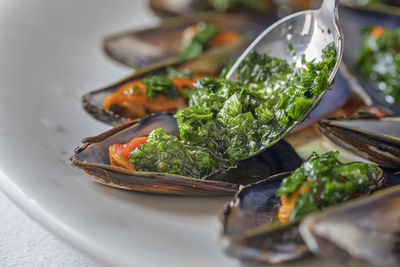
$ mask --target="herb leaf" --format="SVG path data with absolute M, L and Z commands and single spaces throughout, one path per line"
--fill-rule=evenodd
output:
M 167 69 L 167 77 L 172 78 L 191 78 L 193 77 L 193 73 L 188 69 L 179 70 L 168 66 Z
M 148 77 L 147 77 L 142 80 L 142 81 L 146 86 L 146 93 L 150 98 L 154 98 L 161 94 L 164 94 L 167 98 L 172 100 L 177 98 L 181 96 L 181 94 L 178 89 L 168 77 L 160 75 L 156 75 Z
M 280 188 L 276 191 L 276 196 L 289 195 L 293 193 L 301 187 L 306 185 L 309 189 L 300 194 L 290 215 L 290 222 L 307 214 L 338 203 L 348 200 L 354 193 L 361 192 L 365 192 L 369 187 L 375 183 L 380 171 L 375 164 L 357 162 L 346 164 L 341 163 L 338 158 L 339 153 L 331 151 L 321 155 L 313 153 L 306 162 L 305 162 L 289 176 L 282 181 Z
M 394 30 L 388 29 L 384 29 L 383 33 L 379 36 L 372 36 L 373 27 L 366 27 L 362 29 L 363 40 L 361 48 L 358 53 L 356 59 L 356 63 L 360 73 L 376 84 L 374 85 L 386 94 L 385 100 L 390 103 L 396 102 L 396 103 L 400 104 L 400 35 L 400 28 Z
M 326 49 L 321 63 L 307 62 L 302 67 L 290 66 L 286 61 L 253 52 L 240 64 L 238 71 L 238 82 L 208 77 L 197 81 L 194 86 L 195 90 L 190 94 L 189 107 L 178 110 L 175 116 L 177 120 L 182 145 L 191 151 L 201 151 L 207 159 L 212 159 L 212 165 L 215 169 L 205 168 L 209 173 L 202 170 L 198 164 L 191 164 L 192 174 L 182 170 L 181 174 L 199 178 L 206 173 L 210 174 L 217 169 L 236 165 L 239 160 L 243 159 L 269 145 L 296 122 L 303 118 L 304 112 L 314 103 L 320 92 L 329 89 L 328 78 L 331 70 L 330 66 L 334 66 L 336 61 L 336 50 Z M 170 159 L 171 163 L 178 161 L 187 162 L 182 153 L 174 153 Z M 138 170 L 144 171 L 153 169 L 152 164 L 148 163 L 138 165 Z M 154 150 L 150 152 L 161 154 L 166 152 Z M 135 156 L 133 161 L 140 160 L 140 156 Z M 155 156 L 154 160 L 162 156 Z M 146 143 L 143 147 L 150 145 Z M 146 157 L 143 152 L 141 156 Z
M 207 47 L 207 43 L 218 33 L 219 29 L 217 26 L 211 24 L 207 24 L 203 22 L 199 22 L 196 27 L 197 27 L 197 32 L 187 43 L 182 49 L 179 53 L 177 57 L 180 61 L 192 59 L 200 55 Z
M 168 135 L 164 130 L 159 128 L 151 132 L 145 144 L 131 152 L 130 157 L 130 161 L 135 163 L 138 170 L 144 169 L 147 171 L 177 174 L 200 177 L 212 171 L 215 167 L 215 162 L 209 155 L 209 154 L 200 149 L 189 149 L 184 143 L 180 142 L 176 136 Z

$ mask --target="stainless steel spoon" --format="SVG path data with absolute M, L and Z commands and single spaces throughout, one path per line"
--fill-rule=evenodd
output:
M 273 24 L 257 37 L 253 42 L 238 59 L 232 67 L 226 76 L 226 79 L 235 80 L 236 76 L 236 70 L 244 58 L 253 50 L 286 60 L 290 63 L 296 63 L 296 65 L 301 65 L 302 55 L 304 54 L 307 61 L 314 59 L 320 60 L 322 55 L 322 49 L 327 45 L 333 41 L 337 49 L 337 62 L 329 78 L 331 84 L 337 72 L 343 55 L 343 38 L 339 23 L 338 10 L 339 0 L 324 0 L 319 10 L 308 10 L 295 13 L 284 18 Z M 292 126 L 279 138 L 269 145 L 271 145 L 275 143 L 282 138 L 306 118 L 320 101 L 323 94 L 322 92 L 314 103 L 298 122 Z M 293 46 L 296 56 L 293 56 L 289 49 L 289 44 Z

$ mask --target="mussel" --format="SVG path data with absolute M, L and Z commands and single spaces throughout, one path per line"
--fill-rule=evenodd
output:
M 88 93 L 82 96 L 82 105 L 87 112 L 95 118 L 108 124 L 115 125 L 134 119 L 145 117 L 154 113 L 168 111 L 173 111 L 186 106 L 186 102 L 184 94 L 171 100 L 164 96 L 151 98 L 143 93 L 140 95 L 134 92 L 125 92 L 131 90 L 135 85 L 138 90 L 137 83 L 146 78 L 163 76 L 167 78 L 167 72 L 172 68 L 166 67 L 154 68 L 146 68 L 138 70 L 131 75 L 115 83 L 100 89 Z M 174 78 L 167 79 L 185 79 L 182 85 L 185 89 L 191 89 L 196 79 L 206 76 L 202 74 L 189 73 L 188 77 Z M 105 99 L 110 100 L 110 95 L 123 91 L 122 95 L 132 96 L 132 99 L 126 99 L 120 103 L 109 101 L 105 107 Z M 182 73 L 190 72 L 183 69 Z M 121 100 L 120 95 L 116 98 Z M 177 70 L 172 69 L 175 73 Z
M 275 194 L 282 181 L 282 179 L 291 173 L 283 173 L 272 176 L 265 180 L 243 188 L 238 192 L 233 200 L 227 204 L 222 218 L 223 232 L 221 242 L 223 248 L 227 254 L 245 261 L 264 261 L 272 263 L 278 263 L 298 258 L 304 255 L 308 250 L 300 236 L 298 228 L 298 222 L 274 227 L 270 225 L 271 218 L 276 215 L 274 211 L 277 201 Z
M 336 144 L 355 153 L 360 156 L 376 163 L 382 166 L 396 169 L 400 168 L 400 117 L 377 117 L 372 114 L 362 114 L 358 117 L 325 119 L 320 121 L 318 124 L 319 131 Z
M 343 63 L 341 67 L 341 72 L 347 79 L 350 85 L 355 92 L 358 93 L 365 103 L 370 106 L 372 105 L 377 107 L 389 115 L 396 115 L 400 114 L 400 105 L 392 102 L 393 101 L 388 102 L 385 94 L 379 88 L 378 84 L 369 80 L 368 78 L 361 74 L 356 63 L 356 59 L 361 47 L 362 41 L 362 36 L 361 29 L 367 26 L 381 26 L 385 28 L 394 29 L 400 27 L 400 16 L 382 13 L 381 12 L 360 10 L 345 8 L 340 9 L 340 15 L 341 23 L 347 26 L 343 28 L 344 37 L 347 41 L 345 45 L 343 57 Z
M 193 14 L 177 18 L 170 18 L 165 20 L 159 25 L 155 27 L 137 31 L 126 32 L 118 34 L 105 38 L 104 43 L 104 48 L 108 55 L 120 62 L 136 68 L 146 67 L 152 65 L 153 67 L 157 66 L 174 65 L 183 68 L 187 68 L 194 72 L 209 73 L 215 73 L 231 59 L 238 54 L 267 26 L 274 22 L 276 18 L 270 17 L 264 18 L 262 23 L 255 22 L 250 15 L 232 15 L 221 13 L 202 13 L 200 14 Z M 221 45 L 211 46 L 200 54 L 200 56 L 187 60 L 179 58 L 179 54 L 185 37 L 185 33 L 191 33 L 196 32 L 196 28 L 199 22 L 206 23 L 217 27 L 221 33 L 228 32 L 235 33 L 238 37 L 234 41 Z
M 279 208 L 283 205 L 276 196 L 276 192 L 281 186 L 282 180 L 291 173 L 282 173 L 270 177 L 257 183 L 242 188 L 236 195 L 233 200 L 228 203 L 223 214 L 222 221 L 223 229 L 221 239 L 221 244 L 226 253 L 241 260 L 248 261 L 258 261 L 272 263 L 279 263 L 299 258 L 307 254 L 309 251 L 300 234 L 298 226 L 302 219 L 297 219 L 284 223 L 279 222 L 281 214 Z M 368 188 L 367 192 L 380 189 L 383 185 L 386 178 L 381 170 L 373 185 Z
M 328 258 L 347 264 L 354 261 L 358 266 L 361 262 L 377 266 L 400 266 L 400 213 L 399 209 L 400 205 L 400 186 L 395 186 L 375 193 L 370 197 L 352 201 L 331 209 L 307 217 L 300 223 L 300 232 L 310 250 L 314 253 L 321 257 Z
M 154 129 L 161 128 L 170 134 L 179 135 L 176 121 L 171 113 L 159 113 L 142 119 L 138 121 L 130 121 L 94 137 L 90 137 L 83 140 L 84 145 L 76 150 L 75 155 L 70 159 L 73 166 L 85 172 L 101 183 L 116 187 L 138 191 L 155 193 L 197 196 L 228 195 L 236 192 L 241 184 L 248 184 L 265 178 L 276 173 L 293 170 L 301 164 L 302 160 L 288 143 L 281 141 L 258 155 L 238 162 L 237 166 L 227 169 L 219 170 L 208 177 L 200 179 L 171 174 L 131 171 L 120 167 L 110 166 L 108 151 L 109 146 L 117 143 L 124 144 L 136 137 L 148 135 Z

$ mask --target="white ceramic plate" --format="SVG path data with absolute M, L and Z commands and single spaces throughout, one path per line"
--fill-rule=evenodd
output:
M 218 247 L 218 238 L 220 229 L 218 216 L 228 198 L 191 198 L 151 195 L 125 191 L 107 187 L 96 183 L 70 166 L 68 159 L 79 144 L 82 137 L 94 135 L 105 130 L 109 127 L 94 120 L 81 108 L 80 97 L 84 93 L 112 82 L 132 71 L 110 60 L 101 52 L 101 37 L 131 27 L 136 28 L 155 23 L 156 19 L 147 8 L 144 1 L 132 1 L 128 0 L 108 1 L 91 0 L 43 1 L 16 0 L 0 2 L 0 188 L 23 210 L 46 227 L 76 247 L 107 264 L 115 266 L 229 266 L 241 265 L 237 260 L 227 257 Z

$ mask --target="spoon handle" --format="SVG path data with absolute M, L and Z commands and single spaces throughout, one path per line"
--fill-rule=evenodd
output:
M 321 12 L 325 12 L 327 14 L 333 14 L 337 15 L 338 10 L 339 0 L 323 0 L 323 2 L 320 9 Z

